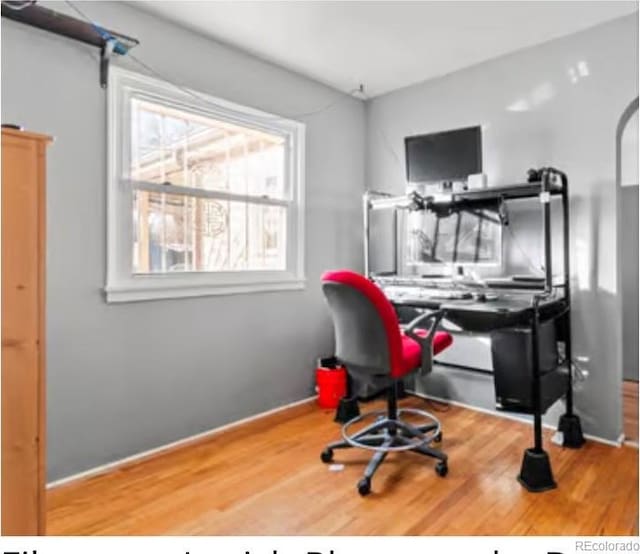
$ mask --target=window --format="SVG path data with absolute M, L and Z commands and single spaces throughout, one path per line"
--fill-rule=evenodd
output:
M 108 261 L 106 294 L 109 302 L 299 288 L 303 288 L 303 178 L 304 124 L 179 88 L 155 79 L 114 68 L 110 77 L 109 100 Z

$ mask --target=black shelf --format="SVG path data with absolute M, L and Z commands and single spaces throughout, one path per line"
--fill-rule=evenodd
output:
M 455 211 L 484 209 L 497 210 L 504 201 L 523 199 L 534 199 L 539 197 L 541 193 L 548 192 L 550 196 L 563 197 L 566 191 L 564 185 L 548 182 L 546 192 L 542 181 L 532 182 L 458 192 L 444 192 L 437 195 L 424 197 L 422 205 L 417 209 L 424 209 L 438 213 L 448 214 Z
M 461 192 L 456 192 L 451 194 L 451 202 L 502 199 L 508 200 L 513 199 L 537 198 L 543 190 L 543 183 L 539 181 L 533 182 L 472 190 Z M 558 184 L 550 184 L 548 191 L 551 195 L 561 195 L 563 192 L 563 186 Z
M 447 192 L 421 198 L 415 203 L 415 209 L 431 211 L 441 217 L 462 211 L 478 212 L 478 210 L 487 210 L 499 213 L 504 202 L 513 200 L 532 199 L 540 198 L 542 193 L 546 192 L 549 196 L 547 200 L 542 201 L 542 205 L 548 206 L 550 198 L 555 196 L 564 200 L 566 196 L 566 188 L 562 185 L 547 181 L 546 186 L 541 182 L 533 182 L 457 192 Z M 487 217 L 486 215 L 478 214 L 482 217 Z

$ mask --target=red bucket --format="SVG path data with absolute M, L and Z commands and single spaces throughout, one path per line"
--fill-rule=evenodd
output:
M 318 405 L 324 409 L 333 409 L 337 408 L 340 400 L 346 395 L 347 389 L 347 373 L 344 367 L 337 364 L 333 357 L 328 359 L 321 359 L 316 370 L 316 389 L 318 393 Z

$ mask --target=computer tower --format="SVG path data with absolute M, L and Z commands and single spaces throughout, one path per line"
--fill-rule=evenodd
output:
M 534 352 L 531 329 L 527 327 L 516 327 L 497 330 L 491 333 L 491 348 L 497 409 L 522 413 L 533 413 L 533 356 Z M 539 348 L 541 399 L 541 408 L 542 414 L 566 392 L 569 378 L 567 369 L 559 366 L 555 320 L 540 323 L 539 330 Z

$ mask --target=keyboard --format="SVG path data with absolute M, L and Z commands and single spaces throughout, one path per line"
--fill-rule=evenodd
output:
M 384 292 L 390 300 L 414 299 L 419 300 L 459 300 L 472 299 L 473 295 L 471 292 L 462 290 L 439 288 L 413 287 L 391 286 L 384 288 Z

